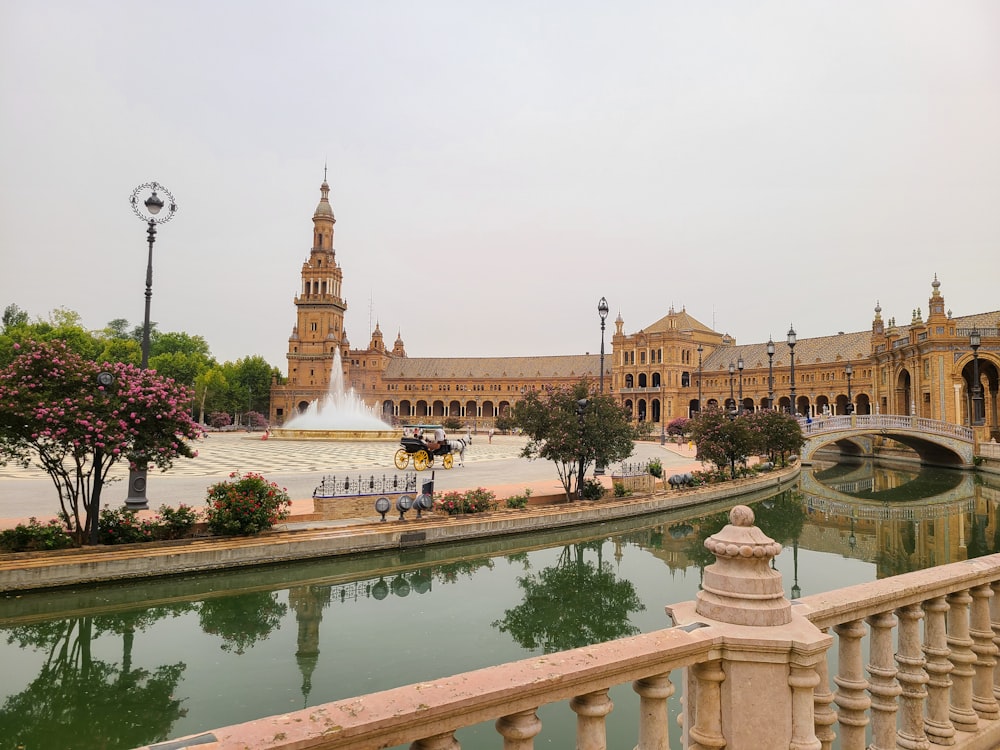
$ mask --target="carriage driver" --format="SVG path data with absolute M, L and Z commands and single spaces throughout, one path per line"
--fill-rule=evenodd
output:
M 425 439 L 425 443 L 427 447 L 431 452 L 435 452 L 443 446 L 447 444 L 445 432 L 442 427 L 434 428 L 433 437 L 429 439 Z

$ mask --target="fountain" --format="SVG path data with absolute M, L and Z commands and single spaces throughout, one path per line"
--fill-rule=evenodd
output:
M 294 416 L 281 426 L 270 431 L 270 437 L 274 439 L 297 440 L 368 441 L 383 441 L 398 440 L 400 431 L 383 421 L 352 389 L 345 390 L 340 352 L 335 350 L 328 393 L 320 399 L 312 401 L 304 411 Z

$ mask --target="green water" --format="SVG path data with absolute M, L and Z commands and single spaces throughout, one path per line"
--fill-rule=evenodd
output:
M 0 599 L 0 750 L 86 748 L 126 749 L 234 723 L 536 655 L 668 627 L 663 605 L 695 598 L 703 566 L 713 562 L 701 543 L 726 522 L 726 503 L 711 507 L 541 534 L 417 550 Z M 903 472 L 864 465 L 816 468 L 814 494 L 790 491 L 754 504 L 758 526 L 787 547 L 774 563 L 783 576 L 787 595 L 814 593 L 1000 549 L 996 512 L 1000 491 L 970 474 L 940 471 Z M 623 743 L 635 744 L 637 702 L 628 685 L 611 691 L 617 708 L 609 718 L 609 733 L 624 732 Z M 572 742 L 575 715 L 564 705 L 542 709 L 543 733 L 536 742 Z M 489 727 L 470 729 L 458 735 L 465 748 L 500 746 L 499 736 Z

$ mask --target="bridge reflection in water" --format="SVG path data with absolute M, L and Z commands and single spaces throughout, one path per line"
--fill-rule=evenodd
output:
M 0 678 L 0 734 L 35 746 L 131 748 L 171 737 L 195 734 L 272 715 L 292 716 L 300 729 L 309 723 L 291 709 L 325 705 L 321 714 L 330 718 L 342 706 L 358 706 L 355 696 L 393 689 L 394 710 L 381 715 L 378 699 L 365 699 L 369 717 L 382 715 L 382 723 L 352 724 L 339 741 L 327 734 L 325 748 L 417 742 L 418 747 L 449 746 L 428 738 L 457 729 L 462 748 L 493 747 L 533 731 L 535 708 L 543 726 L 538 742 L 570 743 L 584 721 L 587 747 L 596 725 L 619 746 L 667 729 L 674 747 L 682 747 L 677 719 L 685 686 L 677 669 L 687 667 L 709 681 L 718 650 L 704 627 L 690 632 L 670 628 L 662 606 L 696 598 L 706 567 L 716 562 L 703 543 L 727 524 L 727 505 L 532 536 L 155 582 L 0 599 L 0 660 L 9 667 Z M 896 712 L 911 711 L 921 682 L 891 659 L 869 676 L 853 647 L 869 628 L 881 639 L 895 632 L 884 614 L 899 609 L 908 629 L 917 611 L 955 619 L 948 632 L 960 627 L 960 612 L 980 614 L 992 582 L 942 573 L 905 586 L 912 601 L 897 599 L 902 587 L 855 593 L 831 609 L 829 591 L 854 584 L 881 586 L 875 579 L 998 551 L 997 514 L 1000 489 L 971 481 L 968 473 L 887 472 L 863 466 L 821 468 L 802 477 L 806 492 L 781 494 L 754 504 L 757 526 L 788 548 L 772 564 L 783 576 L 786 596 L 803 595 L 798 609 L 841 640 L 850 639 L 840 687 L 824 671 L 815 706 L 819 736 L 832 726 L 842 738 L 853 732 L 830 719 L 831 706 L 862 728 L 872 721 L 884 735 L 889 702 L 900 700 Z M 942 674 L 944 658 L 960 696 L 959 708 L 981 694 L 989 659 L 986 636 L 966 619 L 970 645 L 943 641 L 913 655 L 921 674 Z M 431 723 L 393 721 L 407 695 L 419 696 L 413 713 L 435 717 Z M 882 493 L 917 490 L 922 483 L 934 494 L 923 502 L 884 501 Z M 641 718 L 651 706 L 670 715 L 659 729 Z M 469 698 L 469 677 L 449 676 L 485 668 L 475 679 L 478 698 Z M 542 656 L 580 647 L 587 650 L 582 664 L 572 656 Z M 439 692 L 464 683 L 462 701 Z M 610 688 L 615 709 L 606 715 L 602 691 Z M 294 733 L 267 724 L 266 737 Z M 645 655 L 630 667 L 622 661 L 632 652 Z M 531 666 L 493 666 L 528 658 Z M 517 695 L 498 694 L 498 679 Z M 126 707 L 95 713 L 94 705 Z M 879 710 L 857 709 L 873 699 Z M 901 684 L 905 697 L 889 700 Z M 406 693 L 408 682 L 424 686 Z

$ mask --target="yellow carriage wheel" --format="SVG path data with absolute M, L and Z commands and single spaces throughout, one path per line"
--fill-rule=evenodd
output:
M 409 460 L 409 455 L 404 448 L 399 448 L 395 454 L 394 461 L 396 468 L 402 470 L 407 467 Z
M 413 454 L 413 459 L 414 469 L 417 471 L 421 471 L 427 468 L 430 462 L 430 457 L 427 451 L 421 449 Z
M 454 457 L 450 454 L 446 454 L 443 458 L 442 463 L 445 470 L 453 468 Z

